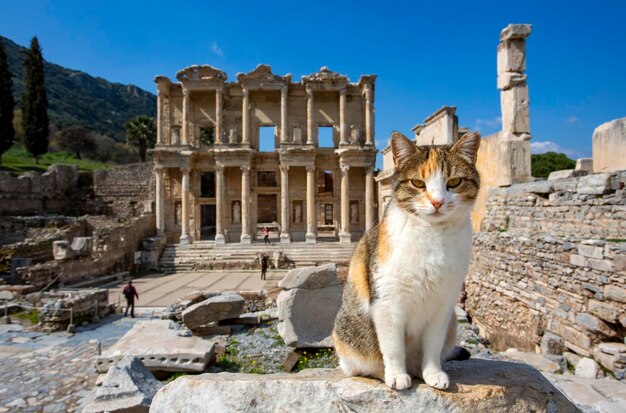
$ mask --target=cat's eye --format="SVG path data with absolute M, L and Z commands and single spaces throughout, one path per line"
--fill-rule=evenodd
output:
M 410 181 L 413 186 L 419 189 L 424 189 L 426 186 L 425 182 L 421 180 L 415 179 L 413 179 Z
M 447 187 L 449 188 L 453 188 L 458 187 L 461 183 L 461 178 L 456 177 L 449 179 L 447 182 Z

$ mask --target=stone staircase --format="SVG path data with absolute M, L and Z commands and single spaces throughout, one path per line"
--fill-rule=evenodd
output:
M 293 262 L 296 267 L 311 266 L 332 262 L 337 263 L 348 263 L 356 244 L 341 244 L 337 242 L 319 242 L 313 245 L 308 245 L 302 242 L 296 242 L 289 244 L 272 243 L 271 245 L 265 245 L 261 242 L 255 242 L 249 245 L 229 244 L 215 246 L 213 241 L 198 241 L 190 245 L 168 244 L 163 251 L 159 263 L 160 269 L 167 272 L 178 271 L 209 270 L 254 270 L 258 269 L 257 254 L 266 252 L 271 257 L 274 252 L 282 252 L 286 257 L 287 261 Z

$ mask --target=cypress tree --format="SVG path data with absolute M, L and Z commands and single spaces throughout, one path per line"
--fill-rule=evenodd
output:
M 25 88 L 22 100 L 22 122 L 25 139 L 25 145 L 27 149 L 35 158 L 38 163 L 38 157 L 47 152 L 49 140 L 49 121 L 47 112 L 48 102 L 45 89 L 44 64 L 40 46 L 37 37 L 33 37 L 24 65 L 25 75 Z
M 5 48 L 2 40 L 0 40 L 0 164 L 2 154 L 11 148 L 14 139 L 15 133 L 13 126 L 13 116 L 15 103 L 12 92 L 12 76 L 8 64 Z

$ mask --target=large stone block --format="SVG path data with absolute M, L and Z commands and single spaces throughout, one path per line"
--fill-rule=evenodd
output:
M 617 321 L 618 314 L 619 312 L 617 308 L 613 303 L 609 303 L 591 299 L 588 303 L 588 310 L 590 313 L 595 315 L 603 320 L 613 323 Z
M 237 318 L 243 312 L 245 302 L 244 298 L 237 294 L 225 294 L 216 296 L 210 298 L 197 304 L 192 305 L 182 312 L 182 318 L 183 322 L 187 328 L 194 329 L 211 322 L 232 318 Z
M 214 352 L 215 343 L 198 337 L 182 337 L 177 335 L 178 325 L 170 320 L 138 321 L 123 337 L 100 356 L 96 359 L 96 370 L 101 373 L 105 373 L 125 356 L 132 356 L 138 358 L 150 371 L 195 372 L 203 372 Z
M 299 288 L 283 291 L 279 295 L 277 300 L 279 320 L 278 331 L 286 344 L 299 348 L 308 347 L 333 347 L 331 334 L 335 318 L 340 306 L 342 290 L 338 284 L 328 287 L 311 290 Z
M 499 44 L 497 50 L 497 73 L 502 74 L 508 72 L 514 72 L 521 73 L 526 70 L 526 59 L 525 40 L 521 39 L 513 39 Z
M 61 261 L 73 258 L 74 256 L 73 250 L 70 247 L 70 243 L 65 240 L 55 240 L 52 246 L 53 252 L 53 256 L 55 260 Z
M 531 155 L 530 144 L 529 140 L 521 140 L 509 135 L 499 142 L 497 149 L 498 151 L 498 169 L 497 185 L 503 186 L 507 186 L 518 183 L 527 182 L 532 180 L 530 156 Z
M 576 317 L 577 324 L 589 331 L 600 333 L 609 336 L 616 334 L 606 323 L 596 317 L 589 314 L 583 313 L 579 313 Z
M 587 378 L 591 378 L 593 379 L 602 377 L 603 373 L 600 367 L 596 361 L 590 358 L 585 357 L 578 362 L 575 367 L 575 375 L 579 377 Z
M 593 170 L 596 172 L 610 172 L 626 169 L 626 118 L 621 118 L 602 124 L 595 129 L 593 135 Z
M 338 284 L 336 265 L 332 263 L 326 265 L 311 267 L 302 267 L 291 270 L 278 284 L 279 287 L 286 289 L 301 288 L 308 290 L 322 288 Z
M 588 173 L 593 173 L 593 158 L 580 158 L 576 160 L 575 172 L 576 171 Z
M 563 338 L 549 332 L 545 333 L 541 340 L 541 353 L 545 355 L 562 355 L 564 348 L 563 342 L 564 344 Z
M 71 248 L 75 256 L 87 256 L 91 255 L 92 249 L 92 237 L 75 237 L 72 241 Z
M 500 36 L 500 40 L 504 41 L 512 39 L 524 39 L 528 37 L 531 33 L 532 29 L 532 25 L 528 24 L 510 24 L 502 30 Z
M 612 174 L 606 173 L 600 173 L 598 174 L 588 175 L 580 178 L 579 183 L 577 189 L 577 193 L 581 194 L 596 195 L 601 195 L 609 193 L 612 191 L 612 187 L 611 182 Z
M 261 375 L 224 373 L 182 377 L 167 385 L 159 391 L 153 400 L 150 412 L 159 413 L 178 411 L 205 411 L 208 405 L 215 411 L 256 411 L 261 412 L 290 411 L 324 413 L 329 412 L 378 412 L 389 411 L 421 413 L 466 412 L 514 413 L 521 412 L 574 412 L 579 410 L 569 400 L 535 369 L 524 364 L 472 359 L 462 362 L 453 362 L 446 365 L 453 385 L 449 391 L 437 391 L 416 379 L 411 390 L 399 391 L 391 390 L 378 380 L 362 378 L 346 378 L 339 370 L 317 369 L 306 370 L 297 374 L 279 374 Z
M 608 300 L 616 301 L 622 303 L 626 303 L 626 289 L 616 285 L 606 285 L 604 288 L 604 297 Z
M 525 84 L 520 84 L 506 90 L 502 90 L 500 94 L 501 100 L 502 124 L 502 130 L 505 135 L 512 134 L 517 134 L 530 133 L 529 98 L 528 89 Z
M 115 413 L 133 413 L 148 412 L 153 398 L 162 385 L 136 357 L 124 357 L 115 365 L 110 368 L 100 385 L 96 387 L 91 396 L 87 400 L 82 413 L 102 413 L 106 412 Z

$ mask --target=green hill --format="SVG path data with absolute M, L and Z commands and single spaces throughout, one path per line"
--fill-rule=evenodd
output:
M 59 129 L 72 125 L 82 125 L 88 129 L 111 137 L 118 141 L 124 141 L 124 123 L 136 115 L 144 114 L 156 117 L 156 96 L 133 85 L 125 85 L 117 83 L 112 83 L 104 79 L 92 77 L 84 72 L 68 69 L 46 61 L 44 69 L 45 73 L 46 89 L 49 102 L 49 115 L 52 125 Z M 24 74 L 22 64 L 25 58 L 27 49 L 4 37 L 0 36 L 6 50 L 10 69 L 13 75 L 13 92 L 18 103 L 24 89 Z M 43 51 L 45 56 L 46 45 L 42 44 Z

